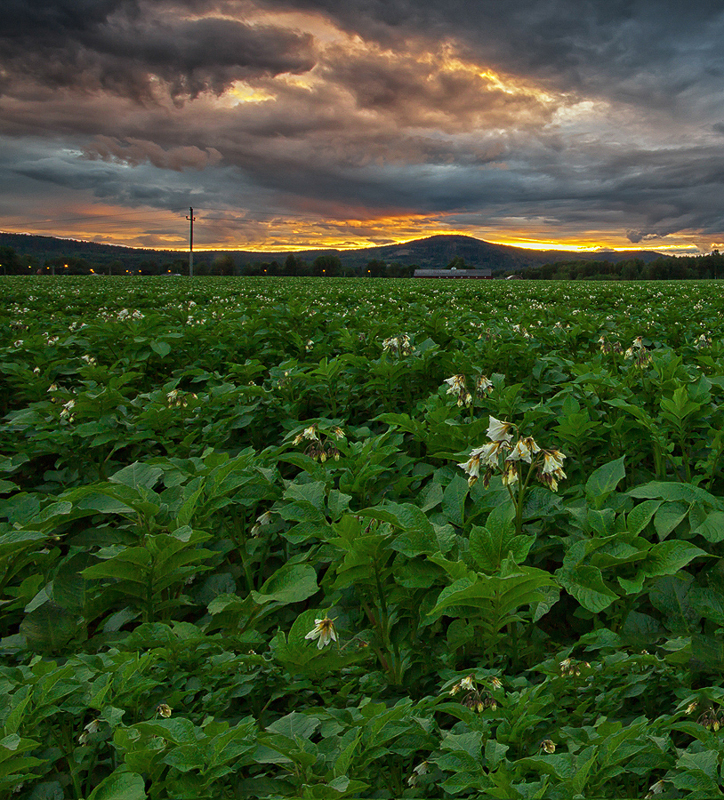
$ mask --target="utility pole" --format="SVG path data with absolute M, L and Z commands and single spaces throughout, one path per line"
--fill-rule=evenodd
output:
M 190 207 L 190 214 L 185 218 L 190 221 L 189 242 L 189 276 L 193 278 L 193 224 L 195 220 L 193 213 L 193 207 Z

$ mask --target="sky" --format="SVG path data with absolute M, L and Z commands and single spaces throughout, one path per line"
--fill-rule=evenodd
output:
M 469 235 L 492 242 L 544 249 L 649 249 L 671 253 L 707 252 L 724 246 L 724 6 L 717 0 L 379 0 L 4 0 L 0 40 L 0 230 L 59 236 L 128 246 L 184 249 L 187 244 L 189 207 L 194 207 L 194 249 L 298 250 L 321 247 L 350 248 L 389 244 L 441 233 Z

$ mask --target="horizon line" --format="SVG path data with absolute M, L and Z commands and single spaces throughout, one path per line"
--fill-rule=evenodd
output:
M 580 245 L 553 244 L 548 242 L 529 244 L 511 243 L 507 241 L 493 241 L 462 233 L 439 233 L 402 240 L 388 244 L 345 247 L 323 246 L 313 246 L 302 249 L 294 249 L 290 246 L 282 246 L 277 249 L 264 249 L 236 247 L 195 247 L 193 252 L 198 254 L 213 252 L 243 252 L 257 255 L 290 254 L 318 251 L 334 251 L 348 253 L 387 247 L 396 247 L 433 238 L 466 238 L 487 244 L 510 248 L 537 252 L 597 253 L 648 252 L 653 253 L 660 252 L 659 248 L 650 247 L 623 247 L 609 246 L 587 247 Z M 147 247 L 94 241 L 94 240 L 40 233 L 0 230 L 0 235 L 36 236 L 36 237 L 83 243 L 106 247 L 142 251 L 149 251 L 188 254 L 190 248 L 164 247 Z M 684 249 L 683 245 L 662 247 L 661 250 Z M 701 251 L 680 253 L 684 255 L 706 255 Z

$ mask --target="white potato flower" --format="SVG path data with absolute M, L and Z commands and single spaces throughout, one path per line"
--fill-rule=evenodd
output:
M 489 426 L 487 430 L 488 438 L 495 442 L 510 442 L 513 437 L 509 432 L 513 427 L 512 423 L 506 421 L 502 421 L 490 416 L 489 419 Z
M 317 640 L 317 648 L 320 650 L 332 641 L 338 642 L 338 636 L 334 624 L 334 620 L 326 616 L 320 619 L 315 619 L 315 627 L 305 635 L 304 639 Z

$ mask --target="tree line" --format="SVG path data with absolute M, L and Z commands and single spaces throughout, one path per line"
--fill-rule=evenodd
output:
M 715 249 L 711 254 L 698 256 L 661 257 L 648 262 L 638 258 L 613 262 L 602 260 L 570 260 L 523 268 L 518 271 L 519 278 L 534 280 L 663 280 L 724 278 L 724 256 Z M 284 260 L 240 262 L 229 253 L 222 253 L 209 261 L 200 254 L 194 261 L 194 275 L 240 276 L 244 275 L 342 277 L 381 277 L 400 278 L 411 277 L 418 266 L 373 259 L 359 269 L 344 264 L 338 255 L 322 254 L 309 262 L 291 252 Z M 42 263 L 36 256 L 19 254 L 10 246 L 0 244 L 0 274 L 9 275 L 82 275 L 188 275 L 189 266 L 187 257 L 164 260 L 149 258 L 94 262 L 77 256 L 47 258 Z M 470 268 L 461 257 L 457 256 L 443 268 L 463 269 Z M 504 277 L 510 270 L 495 270 L 495 277 Z
M 715 249 L 711 254 L 699 256 L 660 257 L 648 262 L 638 258 L 614 262 L 593 260 L 578 260 L 547 263 L 538 267 L 531 267 L 521 272 L 520 276 L 525 279 L 538 280 L 617 280 L 632 281 L 655 280 L 706 279 L 724 278 L 724 256 Z
M 237 263 L 231 254 L 220 254 L 210 262 L 202 257 L 194 260 L 194 274 L 223 276 L 244 275 L 346 277 L 411 277 L 417 267 L 396 262 L 389 264 L 380 260 L 371 260 L 361 269 L 354 269 L 343 264 L 339 256 L 327 254 L 320 255 L 311 262 L 307 262 L 294 254 L 289 254 L 283 262 L 275 260 Z M 187 275 L 189 271 L 188 257 L 164 261 L 149 259 L 126 261 L 118 259 L 108 262 L 96 262 L 75 256 L 48 258 L 41 263 L 36 257 L 20 255 L 11 247 L 2 245 L 0 249 L 0 274 L 11 275 L 33 275 L 37 274 L 60 275 Z

